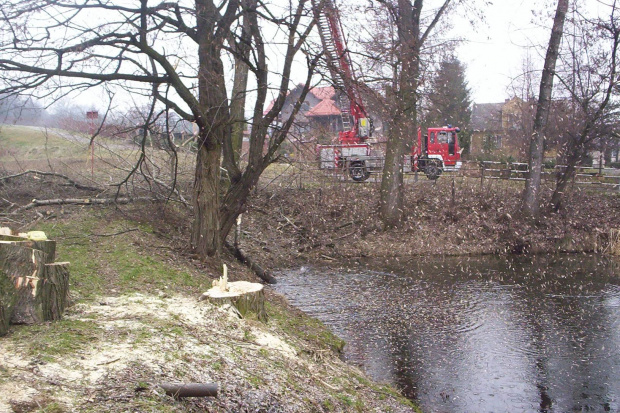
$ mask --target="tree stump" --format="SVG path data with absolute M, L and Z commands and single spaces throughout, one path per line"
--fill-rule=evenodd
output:
M 60 319 L 69 301 L 69 263 L 54 263 L 56 245 L 54 240 L 30 240 L 25 238 L 5 235 L 0 235 L 0 336 L 7 333 L 9 324 L 33 324 Z
M 225 304 L 229 304 L 235 307 L 244 318 L 248 312 L 254 312 L 259 320 L 266 322 L 268 318 L 265 308 L 264 302 L 265 302 L 263 285 L 258 283 L 254 283 L 243 281 L 238 281 L 234 282 L 228 282 L 225 290 L 217 286 L 213 287 L 202 295 L 201 300 L 207 300 L 212 303 L 221 306 Z
M 3 276 L 7 277 L 9 282 L 2 282 L 3 290 L 1 294 L 3 301 L 4 313 L 9 315 L 11 324 L 32 324 L 43 321 L 43 308 L 41 304 L 41 289 L 45 263 L 48 259 L 44 252 L 12 243 L 2 242 L 0 246 L 0 264 L 2 268 Z
M 65 309 L 69 306 L 70 299 L 69 294 L 69 262 L 59 262 L 55 263 L 45 264 L 44 280 L 42 288 L 43 304 L 43 316 L 45 321 L 57 320 L 61 319 Z
M 16 300 L 16 290 L 11 279 L 7 275 L 1 265 L 0 267 L 0 336 L 6 335 L 8 331 L 10 320 Z
M 51 263 L 55 261 L 56 247 L 56 241 L 47 239 L 41 240 L 35 240 L 20 236 L 12 235 L 0 234 L 0 242 L 8 242 L 26 246 L 26 247 L 35 249 L 43 251 L 47 254 L 47 263 Z

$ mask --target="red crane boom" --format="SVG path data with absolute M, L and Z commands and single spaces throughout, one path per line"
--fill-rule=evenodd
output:
M 363 143 L 371 134 L 371 124 L 361 98 L 355 77 L 348 49 L 344 37 L 338 10 L 332 0 L 312 0 L 316 20 L 331 76 L 335 87 L 345 94 L 346 98 L 341 95 L 338 102 L 342 117 L 343 131 L 339 132 L 339 143 L 344 144 L 356 144 Z
M 372 123 L 363 104 L 343 32 L 338 10 L 333 0 L 311 0 L 327 63 L 335 88 L 344 93 L 338 97 L 342 119 L 343 129 L 338 135 L 339 145 L 318 145 L 317 149 L 321 167 L 343 168 L 348 171 L 354 181 L 364 181 L 371 175 L 371 169 L 380 167 L 376 155 L 371 157 L 371 145 L 366 141 L 372 134 Z M 410 171 L 422 170 L 431 179 L 437 179 L 444 170 L 458 170 L 461 165 L 461 153 L 457 135 L 460 129 L 449 126 L 438 128 L 429 128 L 423 140 L 421 129 L 418 133 L 417 145 L 413 145 L 411 154 L 408 158 Z

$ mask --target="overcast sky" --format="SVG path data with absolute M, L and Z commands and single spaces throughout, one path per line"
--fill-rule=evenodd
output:
M 467 79 L 472 92 L 472 101 L 478 103 L 501 102 L 513 95 L 510 89 L 511 81 L 523 71 L 523 63 L 528 53 L 536 69 L 541 71 L 557 0 L 497 0 L 483 10 L 485 17 L 484 21 L 476 21 L 473 26 L 469 19 L 450 15 L 454 28 L 453 36 L 466 39 L 457 50 L 457 56 L 467 67 Z M 601 9 L 607 9 L 600 4 L 612 0 L 579 0 L 580 7 L 588 14 L 595 14 Z M 305 77 L 305 62 L 292 73 L 294 84 L 303 81 Z M 271 63 L 272 67 L 277 67 L 280 62 L 276 55 Z M 335 0 L 338 5 L 346 4 L 349 0 Z M 351 30 L 348 21 L 344 30 Z M 89 103 L 92 107 L 92 94 Z M 428 0 L 430 5 L 435 0 Z M 102 94 L 102 101 L 106 100 Z
M 454 30 L 468 40 L 458 48 L 458 58 L 467 65 L 467 78 L 471 89 L 474 103 L 502 102 L 505 98 L 511 97 L 510 85 L 512 80 L 523 71 L 524 61 L 528 53 L 535 69 L 542 70 L 546 48 L 549 38 L 557 1 L 541 0 L 498 0 L 484 10 L 486 21 L 476 25 L 473 29 L 469 22 L 458 23 Z M 578 3 L 582 13 L 594 15 L 608 9 L 601 0 L 579 0 Z
M 549 33 L 540 26 L 542 16 L 531 13 L 535 6 L 540 7 L 541 0 L 520 0 L 514 1 L 500 0 L 484 10 L 486 20 L 471 28 L 471 24 L 465 22 L 455 28 L 455 32 L 468 39 L 457 49 L 458 57 L 467 67 L 467 76 L 472 93 L 473 101 L 479 103 L 501 102 L 510 95 L 509 87 L 512 79 L 522 72 L 523 62 L 528 53 L 536 60 L 540 57 L 541 49 L 529 47 L 538 44 L 545 44 L 545 35 L 548 41 Z

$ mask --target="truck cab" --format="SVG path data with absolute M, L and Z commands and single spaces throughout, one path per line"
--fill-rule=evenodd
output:
M 421 128 L 418 129 L 418 134 L 417 145 L 412 146 L 412 155 L 411 164 L 414 171 L 418 170 L 424 172 L 430 180 L 434 180 L 438 178 L 444 170 L 456 170 L 461 168 L 461 154 L 462 150 L 459 145 L 458 136 L 460 129 L 457 127 L 447 126 L 439 128 L 428 128 L 423 139 Z

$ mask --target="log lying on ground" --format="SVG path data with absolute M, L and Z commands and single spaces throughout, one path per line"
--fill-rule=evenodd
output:
M 217 397 L 218 389 L 218 385 L 215 383 L 193 383 L 181 384 L 163 383 L 158 385 L 164 390 L 166 394 L 175 398 L 194 397 Z
M 20 207 L 11 212 L 11 214 L 16 214 L 39 206 L 62 205 L 100 205 L 123 204 L 127 204 L 132 202 L 148 200 L 154 200 L 150 197 L 123 198 L 119 197 L 120 198 L 105 198 L 75 199 L 76 198 L 63 199 L 33 200 L 28 204 Z
M 212 288 L 202 295 L 201 300 L 206 300 L 214 304 L 221 306 L 225 304 L 229 304 L 235 307 L 244 318 L 248 312 L 254 312 L 259 320 L 266 322 L 268 319 L 264 304 L 265 300 L 263 284 L 253 283 L 245 281 L 227 282 L 226 292 L 218 286 Z
M 226 241 L 225 245 L 228 250 L 235 256 L 235 258 L 244 264 L 249 268 L 260 278 L 266 282 L 270 284 L 277 284 L 277 279 L 259 265 L 249 258 L 241 249 L 230 244 Z

